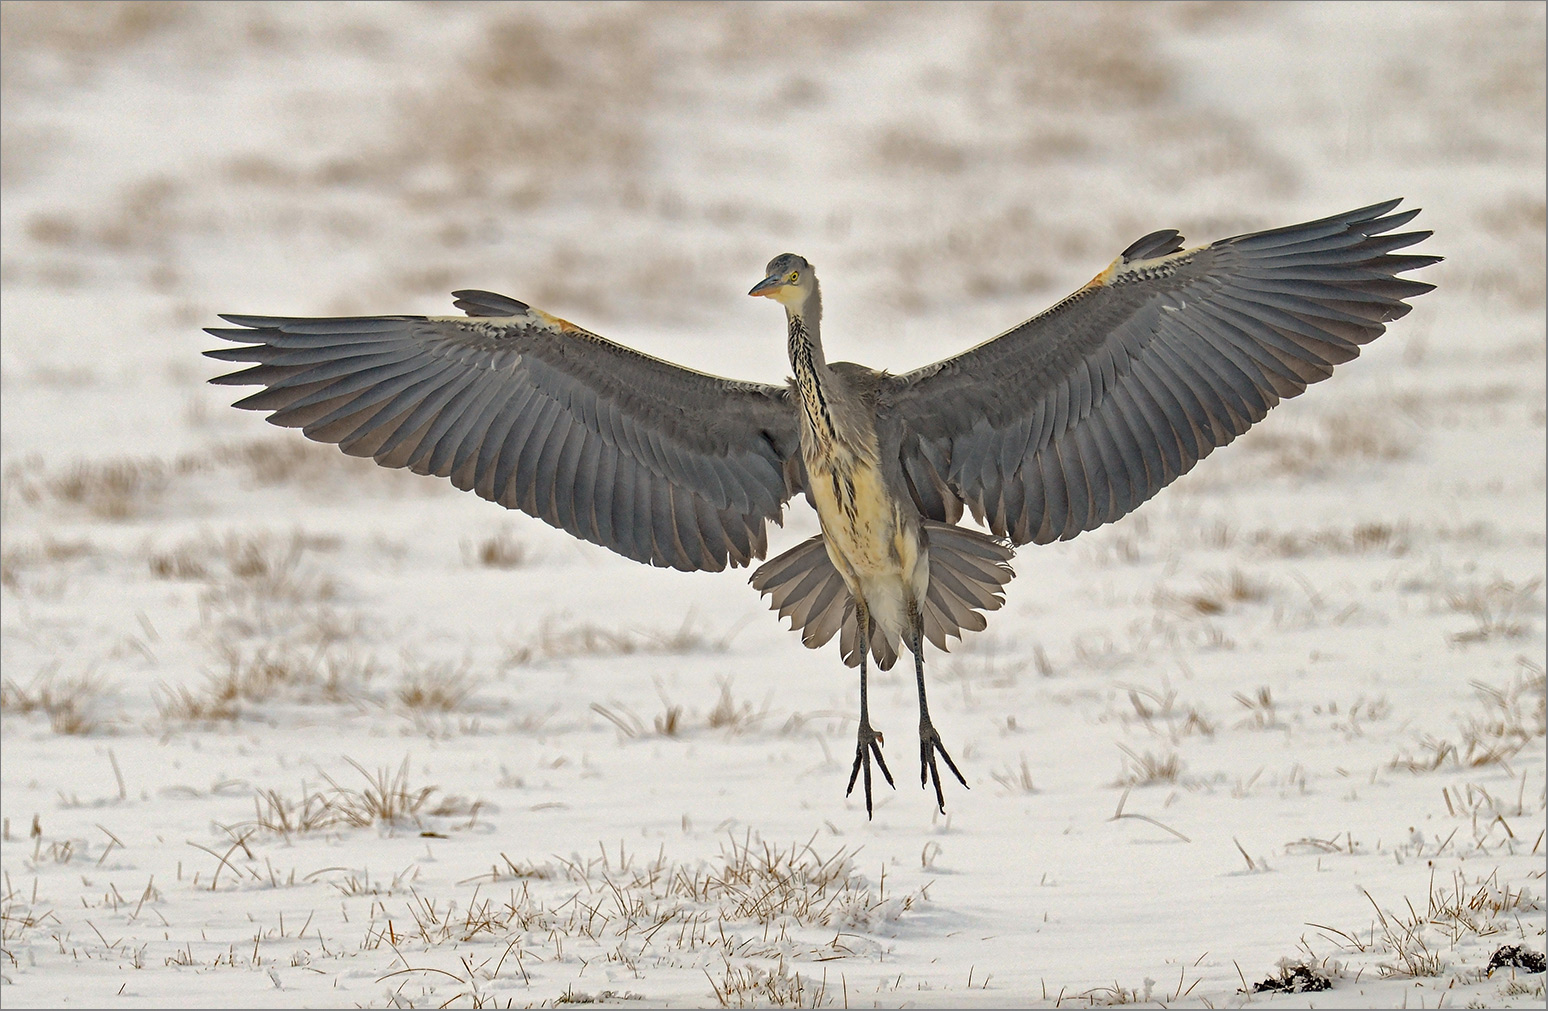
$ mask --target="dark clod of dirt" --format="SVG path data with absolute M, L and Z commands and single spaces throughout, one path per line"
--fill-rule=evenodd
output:
M 1493 954 L 1487 966 L 1487 971 L 1492 973 L 1496 968 L 1513 967 L 1522 969 L 1529 973 L 1543 973 L 1548 967 L 1544 954 L 1536 952 L 1518 945 L 1503 945 Z
M 1280 974 L 1253 985 L 1253 992 L 1270 992 L 1297 993 L 1329 990 L 1333 987 L 1331 980 L 1305 965 L 1283 967 Z

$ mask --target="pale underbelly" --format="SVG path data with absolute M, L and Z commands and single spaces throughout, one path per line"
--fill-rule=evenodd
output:
M 824 536 L 827 553 L 853 595 L 864 601 L 873 619 L 894 637 L 906 634 L 908 601 L 922 599 L 928 585 L 928 560 L 922 548 L 919 525 L 899 514 L 877 468 L 861 463 L 836 472 L 823 460 L 808 460 L 809 485 Z

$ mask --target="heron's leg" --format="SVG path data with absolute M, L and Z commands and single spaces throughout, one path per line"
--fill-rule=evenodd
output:
M 864 772 L 864 790 L 868 819 L 872 818 L 872 779 L 871 760 L 873 755 L 889 786 L 896 787 L 882 756 L 883 735 L 873 729 L 869 720 L 867 686 L 870 622 L 868 608 L 857 596 L 855 602 L 860 648 L 860 712 L 856 755 L 845 796 L 850 796 L 862 767 Z
M 916 602 L 911 601 L 909 605 L 909 646 L 914 655 L 919 702 L 920 722 L 921 787 L 926 786 L 927 782 L 933 783 L 939 811 L 944 812 L 944 799 L 936 759 L 936 751 L 943 758 L 952 773 L 963 786 L 968 788 L 964 778 L 945 749 L 929 715 L 926 696 L 923 655 L 923 623 Z

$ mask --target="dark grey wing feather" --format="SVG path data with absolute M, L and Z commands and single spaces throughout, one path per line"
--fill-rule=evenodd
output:
M 1428 231 L 1395 232 L 1419 211 L 1391 213 L 1400 201 L 1393 200 L 1315 221 L 1184 249 L 1176 231 L 1155 232 L 1137 241 L 1093 281 L 1043 314 L 961 355 L 892 379 L 878 402 L 889 431 L 896 431 L 902 466 L 915 501 L 928 518 L 954 523 L 963 503 L 996 533 L 1019 544 L 1067 539 L 1123 516 L 1263 417 L 1273 406 L 1328 376 L 1411 308 L 1407 301 L 1434 286 L 1397 276 L 1439 261 L 1440 257 L 1394 253 L 1429 237 Z
M 206 352 L 211 358 L 253 366 L 212 380 L 215 384 L 263 386 L 235 406 L 270 412 L 268 420 L 388 466 L 448 478 L 460 488 L 543 519 L 556 527 L 645 563 L 691 570 L 747 564 L 765 554 L 767 521 L 778 521 L 791 489 L 786 464 L 798 447 L 798 417 L 784 387 L 731 381 L 682 368 L 622 347 L 506 296 L 480 291 L 458 291 L 455 303 L 469 318 L 408 316 L 304 319 L 227 315 L 232 327 L 207 331 L 241 346 Z

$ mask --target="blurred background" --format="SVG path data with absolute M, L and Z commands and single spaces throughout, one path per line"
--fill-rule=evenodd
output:
M 1066 993 L 1118 1004 L 1183 970 L 1213 1007 L 1306 943 L 1307 920 L 1361 933 L 1379 908 L 1421 910 L 1438 874 L 1483 875 L 1510 900 L 1450 947 L 1437 999 L 1505 999 L 1481 971 L 1506 935 L 1539 949 L 1543 801 L 1545 6 L 1541 3 L 6 3 L 0 4 L 0 630 L 4 758 L 6 1005 L 93 1002 L 144 1002 L 362 1002 L 399 974 L 381 933 L 405 922 L 401 879 L 444 911 L 493 880 L 558 890 L 512 863 L 629 844 L 689 865 L 735 836 L 866 850 L 854 878 L 882 913 L 844 924 L 846 999 L 1022 1002 Z M 805 651 L 735 571 L 690 576 L 652 570 L 436 482 L 349 458 L 228 406 L 240 392 L 208 385 L 216 312 L 286 315 L 449 313 L 452 288 L 501 291 L 639 349 L 714 373 L 778 383 L 789 371 L 779 307 L 744 296 L 776 253 L 804 254 L 823 277 L 827 355 L 901 372 L 990 338 L 1081 286 L 1141 234 L 1175 226 L 1194 242 L 1308 220 L 1398 196 L 1421 208 L 1434 291 L 1360 357 L 1118 524 L 1017 557 L 1018 578 L 987 631 L 930 660 L 931 708 L 969 782 L 941 817 L 911 783 L 912 669 L 873 675 L 870 695 L 900 778 L 871 821 L 844 795 L 857 686 L 833 650 Z M 478 982 L 519 1005 L 605 984 L 692 1006 L 735 967 L 703 947 L 642 980 L 590 947 Z M 295 784 L 359 783 L 368 769 L 396 770 L 449 804 L 432 843 L 391 818 L 307 832 L 271 817 L 308 809 Z M 450 933 L 421 1003 L 440 1006 L 469 952 L 502 962 L 505 934 L 468 946 Z M 154 878 L 157 922 L 102 892 Z M 1385 954 L 1312 941 L 1371 983 Z M 1402 979 L 1340 996 L 1382 1007 L 1415 998 Z M 811 511 L 796 503 L 771 553 L 816 531 Z M 286 912 L 344 944 L 307 949 L 283 929 Z M 730 925 L 768 938 L 770 921 L 736 916 Z
M 453 287 L 488 287 L 709 370 L 768 381 L 786 374 L 778 313 L 741 296 L 771 256 L 790 249 L 813 260 L 825 280 L 830 356 L 902 370 L 993 335 L 1084 282 L 1137 235 L 1177 226 L 1193 241 L 1306 219 L 1401 194 L 1422 206 L 1448 262 L 1425 276 L 1444 291 L 1534 313 L 1543 307 L 1544 25 L 1542 4 L 516 4 L 199 4 L 6 2 L 3 9 L 4 452 L 103 454 L 224 437 L 253 419 L 218 411 L 202 433 L 181 415 L 221 402 L 198 388 L 210 369 L 196 357 L 215 311 L 309 314 L 446 311 Z M 139 394 L 129 406 L 96 395 L 130 385 Z

